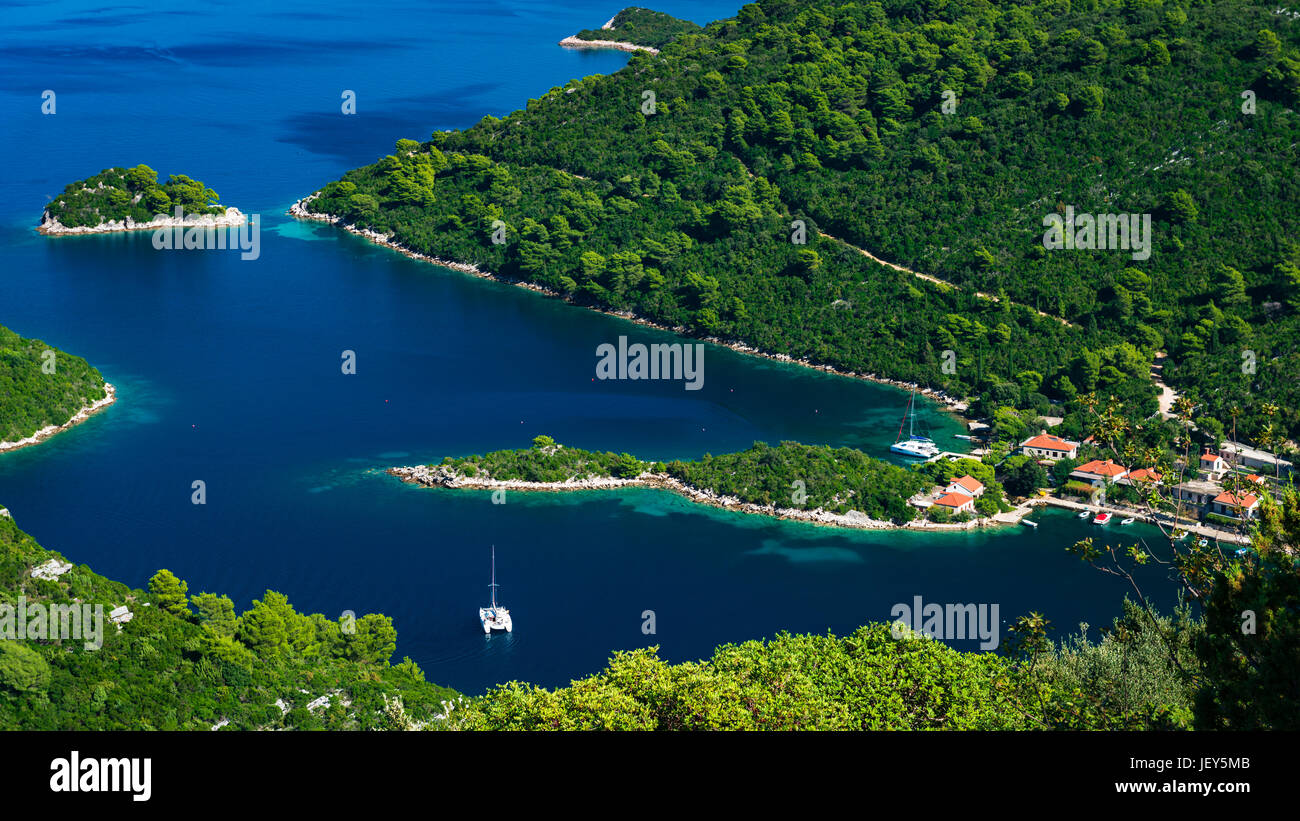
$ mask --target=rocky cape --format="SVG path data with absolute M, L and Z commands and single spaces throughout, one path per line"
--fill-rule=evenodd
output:
M 102 222 L 95 226 L 65 226 L 50 215 L 48 209 L 44 211 L 37 229 L 39 233 L 51 236 L 104 233 L 181 227 L 186 228 L 194 227 L 213 228 L 243 225 L 249 218 L 238 209 L 233 207 L 227 207 L 222 215 L 205 214 L 201 215 L 189 215 L 179 219 L 174 216 L 157 215 L 149 222 L 136 222 L 129 216 L 124 220 L 113 220 Z
M 591 48 L 614 49 L 628 52 L 645 51 L 654 54 L 658 54 L 660 50 L 649 46 L 640 45 L 622 41 L 596 40 L 586 40 L 580 39 L 575 36 L 570 36 L 559 41 L 558 45 L 569 48 Z
M 932 531 L 963 531 L 991 524 L 1010 524 L 1008 520 L 976 519 L 969 522 L 940 524 L 921 520 L 899 525 L 889 521 L 872 519 L 857 510 L 842 514 L 821 509 L 779 508 L 774 504 L 760 505 L 692 486 L 666 474 L 646 472 L 631 478 L 600 476 L 567 479 L 561 482 L 536 482 L 463 476 L 441 464 L 389 468 L 386 472 L 408 483 L 426 487 L 480 490 L 510 490 L 526 492 L 565 492 L 616 489 L 630 487 L 648 487 L 671 491 L 696 503 L 733 511 L 826 526 L 874 530 L 897 529 Z
M 84 421 L 94 414 L 113 404 L 116 400 L 116 390 L 112 384 L 104 382 L 105 396 L 82 408 L 66 422 L 60 425 L 49 425 L 22 439 L 12 442 L 0 442 L 0 453 L 37 444 Z
M 587 309 L 613 316 L 644 326 L 725 347 L 737 352 L 822 371 L 827 373 L 874 382 L 916 392 L 943 405 L 951 412 L 960 415 L 968 408 L 968 402 L 964 399 L 914 383 L 889 378 L 870 373 L 864 374 L 840 369 L 830 365 L 815 363 L 806 358 L 796 358 L 786 354 L 767 352 L 741 341 L 724 339 L 714 336 L 696 336 L 686 327 L 670 326 L 652 321 L 631 312 L 607 310 L 590 306 L 581 306 Z M 329 223 L 377 244 L 387 247 L 411 258 L 432 263 L 464 273 L 513 285 L 568 302 L 573 302 L 567 295 L 546 287 L 482 270 L 476 265 L 447 260 L 415 251 L 393 240 L 392 236 L 344 222 L 340 216 L 310 212 L 304 206 L 318 197 L 319 191 L 296 202 L 290 207 L 288 214 L 296 218 Z

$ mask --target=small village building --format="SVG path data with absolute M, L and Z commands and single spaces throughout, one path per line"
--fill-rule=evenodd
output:
M 935 500 L 934 506 L 944 509 L 946 509 L 955 514 L 974 511 L 974 497 L 961 493 L 945 493 Z
M 984 485 L 969 475 L 965 475 L 955 479 L 946 487 L 944 492 L 950 494 L 954 493 L 963 494 L 972 498 L 977 498 L 983 494 L 985 489 Z
M 1222 443 L 1219 450 L 1219 455 L 1230 463 L 1243 467 L 1253 469 L 1260 469 L 1280 475 L 1286 475 L 1291 472 L 1293 466 L 1291 462 L 1274 455 L 1268 452 L 1229 440 Z
M 1253 494 L 1234 494 L 1225 490 L 1213 499 L 1211 506 L 1211 512 L 1225 516 L 1244 519 L 1253 519 L 1259 506 L 1260 498 Z
M 1144 484 L 1159 484 L 1162 479 L 1162 475 L 1153 469 L 1149 468 L 1140 468 L 1130 472 L 1117 483 L 1124 484 L 1135 485 Z
M 1207 506 L 1223 491 L 1222 487 L 1212 482 L 1195 480 L 1176 484 L 1171 491 L 1175 500 L 1191 505 L 1199 509 Z
M 1078 454 L 1079 444 L 1042 431 L 1039 435 L 1031 437 L 1020 444 L 1021 453 L 1030 456 L 1054 460 L 1069 458 L 1076 458 Z
M 1228 462 L 1220 455 L 1213 452 L 1207 447 L 1200 458 L 1200 472 L 1203 478 L 1209 481 L 1220 481 L 1228 469 Z
M 1125 477 L 1128 473 L 1127 469 L 1111 460 L 1093 460 L 1079 467 L 1070 474 L 1070 478 L 1089 483 L 1094 487 L 1100 487 L 1108 483 L 1117 481 Z

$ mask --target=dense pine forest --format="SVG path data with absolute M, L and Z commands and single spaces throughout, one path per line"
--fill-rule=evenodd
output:
M 743 452 L 717 455 L 707 454 L 695 461 L 645 462 L 629 454 L 599 453 L 563 446 L 546 436 L 538 436 L 531 448 L 444 459 L 439 466 L 471 478 L 555 483 L 592 478 L 633 478 L 647 471 L 676 479 L 691 487 L 753 504 L 825 510 L 843 514 L 855 509 L 873 519 L 904 523 L 916 518 L 917 510 L 907 504 L 908 498 L 933 486 L 931 473 L 907 469 L 870 457 L 855 449 L 782 442 L 775 447 L 759 441 Z M 992 472 L 975 461 L 966 460 L 972 469 Z
M 225 208 L 217 204 L 218 194 L 203 183 L 182 175 L 171 175 L 165 183 L 158 183 L 157 172 L 144 164 L 129 169 L 118 167 L 106 169 L 89 178 L 68 184 L 60 195 L 47 205 L 48 215 L 66 227 L 94 226 L 110 221 L 125 221 L 128 217 L 138 223 L 150 222 L 156 215 L 173 216 L 175 207 L 180 207 L 184 215 L 225 214 Z
M 699 336 L 717 336 L 851 370 L 919 382 L 960 394 L 1013 393 L 1017 407 L 1043 407 L 1096 391 L 1155 411 L 1147 369 L 1156 351 L 1168 353 L 1164 377 L 1224 424 L 1236 404 L 1238 431 L 1248 436 L 1261 425 L 1260 397 L 1284 406 L 1283 428 L 1299 431 L 1300 252 L 1289 241 L 1298 231 L 1295 145 L 1300 138 L 1300 30 L 1291 16 L 1257 3 L 1138 0 L 935 0 L 838 3 L 762 0 L 696 34 L 681 34 L 657 55 L 635 53 L 622 71 L 558 86 L 504 119 L 488 116 L 471 128 L 398 143 L 394 153 L 327 186 L 308 208 L 389 234 L 411 248 L 549 287 L 580 303 L 634 313 Z M 1149 257 L 1126 250 L 1046 250 L 1045 217 L 1068 213 L 1150 215 Z M 877 264 L 861 250 L 930 278 Z
M 26 438 L 46 426 L 64 424 L 80 409 L 105 396 L 104 380 L 98 371 L 81 358 L 52 348 L 40 340 L 24 338 L 0 325 L 0 442 L 11 442 Z
M 440 702 L 457 697 L 453 691 L 425 682 L 423 673 L 410 659 L 390 666 L 397 636 L 391 619 L 377 614 L 337 619 L 298 613 L 282 594 L 271 591 L 239 615 L 228 597 L 204 592 L 190 596 L 186 583 L 162 569 L 143 591 L 102 577 L 84 565 L 73 566 L 55 579 L 36 578 L 31 571 L 63 556 L 42 548 L 8 516 L 0 516 L 0 604 L 16 609 L 0 616 L 0 633 L 14 630 L 20 603 L 28 614 L 27 633 L 35 637 L 31 608 L 99 604 L 103 609 L 102 647 L 88 649 L 81 637 L 42 640 L 5 634 L 0 643 L 0 729 L 210 730 L 216 725 L 233 729 L 378 729 L 415 727 L 446 710 Z M 120 630 L 107 616 L 122 604 L 133 614 Z

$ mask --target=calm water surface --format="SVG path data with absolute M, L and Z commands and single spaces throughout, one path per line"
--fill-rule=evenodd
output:
M 673 338 L 511 288 L 415 262 L 328 228 L 284 218 L 288 203 L 391 149 L 392 142 L 510 112 L 569 78 L 619 70 L 627 55 L 558 49 L 559 38 L 605 21 L 620 5 L 591 2 L 404 3 L 323 10 L 314 3 L 184 3 L 106 8 L 95 2 L 4 5 L 0 136 L 0 323 L 86 357 L 120 388 L 117 406 L 42 446 L 0 456 L 0 500 L 41 543 L 137 587 L 166 566 L 200 590 L 229 593 L 241 608 L 272 587 L 308 612 L 379 611 L 395 618 L 399 653 L 416 659 L 431 679 L 472 693 L 513 678 L 554 686 L 600 668 L 611 650 L 656 644 L 673 661 L 706 656 L 715 645 L 791 631 L 848 631 L 921 594 L 927 602 L 999 602 L 1003 620 L 1037 609 L 1062 627 L 1110 621 L 1125 588 L 1063 555 L 1062 545 L 1100 530 L 1065 514 L 1040 514 L 1041 527 L 954 535 L 851 533 L 700 508 L 664 492 L 515 495 L 494 506 L 486 493 L 418 490 L 384 476 L 383 467 L 525 444 L 542 432 L 573 446 L 633 452 L 645 458 L 688 458 L 786 439 L 852 446 L 886 457 L 907 397 L 900 391 L 707 348 L 703 391 L 684 391 L 680 383 L 595 381 L 595 349 L 623 334 L 643 343 Z M 245 263 L 235 252 L 157 252 L 147 235 L 44 239 L 31 232 L 43 205 L 68 183 L 114 165 L 139 164 L 204 180 L 229 204 L 263 216 L 261 257 Z M 503 598 L 518 625 L 513 636 L 483 637 L 475 610 L 487 600 L 488 548 L 495 543 Z M 735 14 L 735 3 L 672 1 L 654 7 L 702 22 Z M 927 405 L 921 416 L 943 446 L 958 450 L 956 422 Z M 338 113 L 343 89 L 357 92 L 358 115 Z M 339 373 L 343 350 L 357 353 L 357 375 Z M 39 113 L 44 89 L 57 92 L 57 114 Z M 192 481 L 207 483 L 207 505 L 190 504 Z M 656 611 L 657 634 L 640 632 L 644 610 Z

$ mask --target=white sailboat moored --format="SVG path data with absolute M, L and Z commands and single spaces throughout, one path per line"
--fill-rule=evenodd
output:
M 498 605 L 496 598 L 496 590 L 499 585 L 495 581 L 495 550 L 493 545 L 492 552 L 492 572 L 490 588 L 491 592 L 491 606 L 479 609 L 480 620 L 485 634 L 489 634 L 494 630 L 503 630 L 507 632 L 512 632 L 512 621 L 509 611 L 505 608 Z
M 914 434 L 913 429 L 914 404 L 915 394 L 913 391 L 908 403 L 903 421 L 908 424 L 908 439 L 902 439 L 902 422 L 900 422 L 900 430 L 895 442 L 890 448 L 891 452 L 915 458 L 928 459 L 937 455 L 941 452 L 939 448 L 930 438 Z

